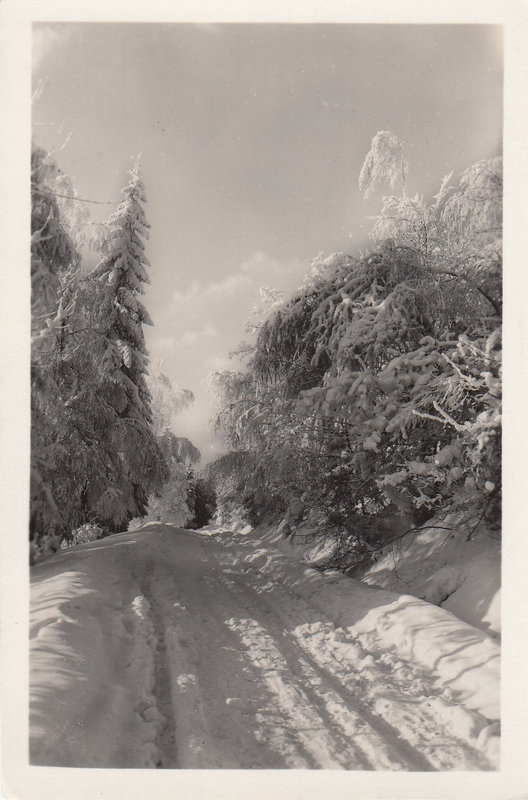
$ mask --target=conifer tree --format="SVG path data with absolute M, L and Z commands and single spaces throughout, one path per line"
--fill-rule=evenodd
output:
M 56 195 L 57 183 L 64 177 L 46 150 L 33 146 L 31 160 L 31 291 L 32 309 L 31 370 L 31 477 L 30 500 L 30 536 L 37 550 L 41 538 L 56 539 L 54 546 L 58 546 L 61 537 L 76 521 L 74 468 L 69 442 L 72 431 L 67 412 L 67 390 L 63 382 L 63 365 L 66 358 L 66 336 L 74 302 L 76 281 L 80 258 Z
M 123 200 L 108 222 L 109 231 L 102 260 L 92 273 L 95 288 L 94 321 L 99 337 L 100 358 L 99 395 L 107 413 L 105 439 L 116 455 L 105 487 L 97 502 L 98 516 L 110 530 L 118 530 L 132 518 L 144 514 L 149 493 L 158 489 L 165 475 L 166 466 L 152 429 L 151 399 L 146 380 L 148 361 L 143 330 L 143 324 L 153 324 L 140 298 L 149 279 L 146 269 L 150 266 L 146 257 L 144 240 L 149 238 L 149 227 L 142 205 L 146 200 L 144 186 L 137 163 L 129 172 L 130 181 L 123 190 Z

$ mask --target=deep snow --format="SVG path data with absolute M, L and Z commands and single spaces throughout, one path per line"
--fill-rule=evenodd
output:
M 447 609 L 463 620 L 500 639 L 501 629 L 501 544 L 500 533 L 483 528 L 473 532 L 466 526 L 460 525 L 460 516 L 453 515 L 441 521 L 441 527 L 424 527 L 421 531 L 409 535 L 385 549 L 375 563 L 365 569 L 359 570 L 355 575 L 370 585 L 411 594 Z
M 170 525 L 153 524 L 131 534 L 120 534 L 58 554 L 32 568 L 30 756 L 34 765 L 120 767 L 239 768 L 320 768 L 366 770 L 490 770 L 498 767 L 499 651 L 497 641 L 442 609 L 413 597 L 373 588 L 338 574 L 325 575 L 295 561 L 263 538 L 217 531 L 189 532 Z
M 439 520 L 432 520 L 420 529 L 412 531 L 375 553 L 373 561 L 358 565 L 350 574 L 368 585 L 414 596 L 452 611 L 459 618 L 500 640 L 501 632 L 501 569 L 502 553 L 500 533 L 481 525 L 474 531 L 460 513 L 453 513 Z M 323 565 L 333 553 L 335 544 L 325 528 L 309 518 L 288 539 L 280 535 L 280 528 L 245 529 L 250 538 L 256 535 L 260 541 L 281 551 L 290 558 L 317 566 Z

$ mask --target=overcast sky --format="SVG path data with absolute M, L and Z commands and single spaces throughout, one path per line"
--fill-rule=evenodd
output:
M 365 245 L 370 216 L 379 209 L 379 194 L 365 203 L 357 185 L 362 163 L 377 130 L 391 130 L 406 142 L 410 167 L 407 190 L 431 195 L 449 170 L 458 174 L 477 160 L 501 152 L 502 61 L 500 28 L 486 26 L 416 25 L 110 24 L 34 25 L 33 69 L 35 86 L 45 79 L 43 90 L 32 106 L 35 142 L 53 151 L 61 168 L 72 178 L 81 198 L 117 202 L 133 157 L 140 154 L 148 201 L 145 211 L 152 228 L 147 254 L 151 263 L 151 285 L 144 300 L 156 327 L 145 331 L 151 358 L 164 360 L 163 369 L 172 381 L 195 392 L 195 406 L 176 419 L 176 432 L 192 439 L 208 460 L 218 449 L 207 429 L 208 403 L 202 381 L 209 371 L 237 367 L 227 356 L 245 338 L 244 325 L 259 300 L 259 286 L 269 286 L 291 292 L 301 283 L 315 255 L 340 251 L 352 252 Z M 92 205 L 89 210 L 96 220 L 106 219 L 113 207 Z

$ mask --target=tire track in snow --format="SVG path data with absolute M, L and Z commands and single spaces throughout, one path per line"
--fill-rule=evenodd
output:
M 394 681 L 394 691 L 400 694 L 399 700 L 386 694 L 382 698 L 377 697 L 365 680 L 351 672 L 352 665 L 341 660 L 338 654 L 332 651 L 331 639 L 336 627 L 322 612 L 317 612 L 327 630 L 319 630 L 320 640 L 324 638 L 323 658 L 307 646 L 312 637 L 306 629 L 313 627 L 314 611 L 297 595 L 244 562 L 241 571 L 232 568 L 224 569 L 224 580 L 246 597 L 248 589 L 252 589 L 262 604 L 267 604 L 270 615 L 278 615 L 275 629 L 280 632 L 286 624 L 292 629 L 288 636 L 294 647 L 289 654 L 292 664 L 298 663 L 303 656 L 322 681 L 330 686 L 348 708 L 353 708 L 364 722 L 386 742 L 390 742 L 395 753 L 404 763 L 404 768 L 417 770 L 446 769 L 478 769 L 489 770 L 491 766 L 483 754 L 464 741 L 456 738 L 440 717 L 445 703 L 432 686 L 426 691 L 432 698 L 423 697 L 421 704 L 416 697 L 401 697 L 401 687 Z M 372 699 L 373 712 L 358 697 L 358 692 Z M 281 603 L 274 601 L 273 605 L 264 599 L 279 593 L 285 598 Z M 384 683 L 391 683 L 391 674 L 387 671 L 381 676 Z M 371 655 L 362 653 L 375 665 Z M 460 712 L 471 721 L 471 714 Z M 377 752 L 375 762 L 378 768 L 379 754 Z M 408 710 L 401 710 L 406 703 Z M 242 572 L 246 579 L 242 584 Z M 296 609 L 291 611 L 290 605 Z
M 134 635 L 128 685 L 132 682 L 137 690 L 135 710 L 143 724 L 142 752 L 148 766 L 167 768 L 305 768 L 413 770 L 487 768 L 467 754 L 467 744 L 447 735 L 419 702 L 407 713 L 400 700 L 389 697 L 385 687 L 400 689 L 397 683 L 391 684 L 390 664 L 384 672 L 358 641 L 340 640 L 329 617 L 283 585 L 244 561 L 230 570 L 221 562 L 232 556 L 219 545 L 194 533 L 168 531 L 154 537 L 145 536 L 123 557 L 134 580 L 126 617 Z M 369 658 L 384 689 L 381 699 L 356 666 Z M 346 648 L 359 650 L 352 660 Z
M 208 558 L 211 568 L 216 561 L 216 568 L 210 570 L 207 582 L 218 598 L 221 583 L 229 593 L 231 608 L 233 604 L 232 595 L 239 595 L 234 607 L 240 612 L 253 614 L 254 619 L 242 619 L 238 616 L 226 621 L 230 628 L 237 631 L 249 654 L 250 659 L 260 672 L 260 679 L 275 684 L 274 694 L 283 718 L 290 719 L 289 735 L 299 740 L 299 745 L 309 756 L 308 766 L 324 768 L 367 769 L 404 769 L 431 770 L 429 762 L 404 742 L 397 749 L 391 741 L 398 734 L 389 726 L 380 732 L 374 725 L 378 720 L 365 709 L 363 716 L 357 711 L 358 698 L 343 694 L 343 688 L 335 679 L 330 686 L 330 677 L 292 641 L 286 640 L 283 622 L 277 615 L 277 610 L 245 583 L 235 582 L 224 574 L 207 543 L 202 540 L 200 546 L 208 550 Z M 319 735 L 314 747 L 311 740 L 317 730 Z M 357 742 L 353 740 L 353 733 L 357 735 Z
M 226 630 L 210 611 L 218 607 L 217 596 L 201 595 L 206 584 L 203 577 L 204 561 L 197 559 L 194 546 L 181 563 L 173 564 L 147 559 L 146 574 L 141 583 L 143 593 L 149 597 L 159 641 L 164 643 L 158 660 L 163 662 L 157 673 L 164 679 L 154 687 L 158 707 L 167 721 L 166 728 L 155 741 L 160 751 L 158 766 L 191 769 L 278 767 L 286 765 L 252 738 L 248 715 L 237 708 L 234 686 L 245 682 L 253 696 L 254 686 L 242 676 L 243 658 L 234 638 L 232 647 L 226 639 Z M 222 687 L 222 679 L 231 674 L 231 687 Z M 200 603 L 196 605 L 197 587 L 200 594 Z M 247 712 L 253 703 L 243 703 Z M 304 761 L 293 766 L 308 766 Z M 234 610 L 231 597 L 230 614 Z M 215 641 L 215 628 L 219 635 Z
M 297 626 L 289 635 L 303 652 L 310 654 L 315 666 L 331 677 L 342 690 L 343 697 L 351 695 L 374 727 L 381 726 L 402 745 L 425 757 L 431 769 L 469 769 L 490 770 L 490 764 L 482 753 L 455 735 L 449 721 L 455 722 L 458 730 L 468 729 L 469 740 L 474 715 L 458 706 L 449 704 L 420 673 L 410 666 L 404 669 L 411 677 L 403 685 L 400 679 L 401 663 L 390 657 L 382 665 L 378 659 L 379 654 L 373 654 L 363 651 L 357 639 L 341 632 L 339 637 L 332 623 L 311 632 L 306 630 L 306 626 Z M 358 662 L 366 664 L 365 671 L 357 674 L 348 652 L 350 648 L 359 653 Z M 358 699 L 358 695 L 368 699 L 369 705 Z
M 163 664 L 159 671 L 163 676 L 163 689 L 158 698 L 170 723 L 170 728 L 160 743 L 163 755 L 159 766 L 185 768 L 214 768 L 218 765 L 210 756 L 210 736 L 203 711 L 201 691 L 194 667 L 193 636 L 189 629 L 185 606 L 177 598 L 181 595 L 176 589 L 175 577 L 167 570 L 157 567 L 151 574 L 150 589 L 154 604 L 163 648 L 161 653 Z
M 225 619 L 237 609 L 232 596 L 218 583 L 211 584 L 205 576 L 205 565 L 212 566 L 209 558 L 198 549 L 194 538 L 191 557 L 180 572 L 164 579 L 159 573 L 156 585 L 162 587 L 163 603 L 169 600 L 170 609 L 166 604 L 166 619 L 171 631 L 170 661 L 172 666 L 173 702 L 179 751 L 178 766 L 185 768 L 257 768 L 308 767 L 310 762 L 291 741 L 280 736 L 280 715 L 273 720 L 269 717 L 266 692 L 259 675 L 251 666 L 245 649 L 225 624 Z M 274 733 L 272 738 L 261 737 L 263 728 Z
M 253 619 L 233 618 L 226 622 L 231 629 L 237 631 L 242 641 L 247 645 L 251 660 L 256 664 L 264 680 L 270 687 L 283 717 L 290 723 L 293 734 L 308 757 L 309 766 L 331 769 L 374 769 L 373 765 L 345 734 L 350 732 L 350 718 L 348 729 L 335 723 L 339 718 L 328 699 L 314 688 L 313 674 L 306 674 L 310 669 L 305 661 L 297 664 L 301 669 L 307 682 L 301 680 L 292 674 L 291 661 L 285 657 L 283 650 L 262 626 Z M 378 765 L 381 760 L 387 769 L 400 768 L 404 765 L 385 758 L 378 748 Z M 352 717 L 348 709 L 344 709 L 342 716 Z M 358 729 L 358 720 L 353 719 L 354 728 Z M 383 742 L 379 741 L 377 745 L 383 747 Z
M 132 563 L 130 570 L 142 594 L 132 601 L 136 616 L 143 619 L 143 629 L 146 629 L 146 638 L 136 622 L 136 636 L 143 634 L 150 651 L 149 675 L 147 681 L 147 692 L 142 691 L 135 709 L 145 722 L 155 724 L 155 733 L 152 748 L 152 766 L 159 768 L 172 768 L 177 766 L 177 755 L 175 745 L 175 724 L 172 710 L 170 670 L 167 654 L 163 609 L 160 605 L 156 591 L 153 592 L 154 562 L 146 562 L 144 571 L 140 574 Z M 129 666 L 134 667 L 133 660 Z
M 327 767 L 342 768 L 349 757 L 343 754 L 343 742 L 335 743 L 325 723 L 305 700 L 301 690 L 291 678 L 289 664 L 285 681 L 275 672 L 263 679 L 262 670 L 256 669 L 247 647 L 240 647 L 239 637 L 229 630 L 226 619 L 239 611 L 239 604 L 218 577 L 209 553 L 203 553 L 194 538 L 183 569 L 176 567 L 175 572 L 157 564 L 151 572 L 147 590 L 154 608 L 160 603 L 156 615 L 166 626 L 165 636 L 171 673 L 172 699 L 177 747 L 177 766 L 183 768 Z M 277 697 L 284 699 L 286 694 L 289 701 L 285 706 L 277 703 Z M 258 643 L 265 648 L 267 641 L 261 636 Z M 289 713 L 289 724 L 285 726 L 283 717 Z M 180 538 L 179 544 L 184 550 L 184 542 Z M 185 606 L 190 604 L 188 614 Z
M 433 675 L 397 658 L 395 651 L 382 652 L 369 635 L 338 627 L 307 597 L 298 596 L 275 576 L 262 573 L 240 555 L 240 548 L 223 546 L 201 535 L 159 525 L 138 535 L 126 534 L 60 558 L 57 575 L 46 565 L 39 570 L 39 591 L 35 595 L 37 621 L 43 623 L 34 642 L 32 720 L 33 763 L 61 766 L 209 768 L 474 769 L 490 769 L 471 745 L 475 737 L 454 714 L 465 711 L 436 688 Z M 46 610 L 51 590 L 58 592 L 60 615 L 52 619 Z M 65 572 L 65 566 L 75 566 L 78 572 Z M 78 573 L 80 585 L 69 586 Z M 453 736 L 453 729 L 468 741 Z
M 275 751 L 272 761 L 264 766 L 281 767 L 279 759 L 283 759 L 286 766 L 296 768 L 327 768 L 331 769 L 364 768 L 361 759 L 351 759 L 350 749 L 332 724 L 329 718 L 325 719 L 307 696 L 302 683 L 279 651 L 276 640 L 254 619 L 240 618 L 239 614 L 249 611 L 256 616 L 252 595 L 237 600 L 230 589 L 223 581 L 210 554 L 202 555 L 209 565 L 202 600 L 207 605 L 214 605 L 219 613 L 221 635 L 225 638 L 229 631 L 233 632 L 243 646 L 242 650 L 254 687 L 266 690 L 266 699 L 256 703 L 254 698 L 227 698 L 233 701 L 239 701 L 242 708 L 250 706 L 246 719 L 246 737 L 252 724 L 256 737 Z M 235 676 L 234 689 L 240 693 L 240 679 Z M 244 736 L 243 728 L 238 735 Z M 228 617 L 235 612 L 236 617 Z
M 243 587 L 233 578 L 231 585 L 244 600 L 245 611 L 252 610 L 256 617 L 266 614 L 265 624 L 270 638 L 289 671 L 291 681 L 295 683 L 305 699 L 305 703 L 315 709 L 322 720 L 326 719 L 328 732 L 343 745 L 345 757 L 338 757 L 347 769 L 407 769 L 421 771 L 429 771 L 433 768 L 429 761 L 400 736 L 400 732 L 368 710 L 353 693 L 316 662 L 312 655 L 298 645 L 290 633 L 287 637 L 281 620 L 260 595 L 254 599 L 258 599 L 257 607 L 248 608 L 248 592 L 250 588 L 246 583 Z M 261 638 L 266 637 L 266 629 L 260 629 Z M 303 681 L 296 674 L 300 669 Z M 225 580 L 220 572 L 218 580 Z

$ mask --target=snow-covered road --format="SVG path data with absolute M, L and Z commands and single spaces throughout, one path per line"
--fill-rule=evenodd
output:
M 294 565 L 273 563 L 273 557 L 246 544 L 249 559 L 234 537 L 209 536 L 164 525 L 151 525 L 131 534 L 121 534 L 58 554 L 32 569 L 32 602 L 30 712 L 31 760 L 32 764 L 91 767 L 242 768 L 317 768 L 363 770 L 486 770 L 498 767 L 496 711 L 498 644 L 489 637 L 432 605 L 303 568 L 300 582 Z M 412 628 L 420 618 L 429 629 L 441 626 L 451 645 L 432 645 L 423 659 L 408 659 Z M 488 686 L 484 699 L 465 689 L 460 674 L 470 671 L 476 687 Z M 358 598 L 345 623 L 332 609 Z M 384 634 L 379 610 L 394 617 L 394 626 Z

